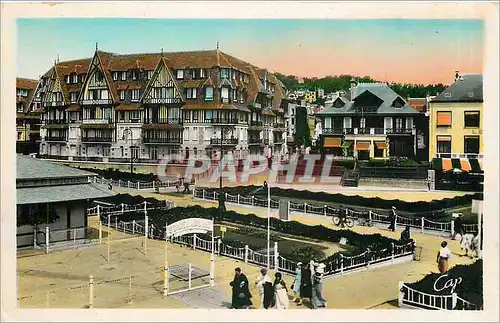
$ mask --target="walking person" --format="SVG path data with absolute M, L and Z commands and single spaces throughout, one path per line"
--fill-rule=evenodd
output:
M 313 309 L 322 308 L 326 308 L 327 303 L 326 299 L 323 298 L 322 291 L 322 283 L 325 265 L 324 264 L 320 264 L 317 269 L 313 277 L 312 293 L 311 304 L 312 302 L 312 307 Z
M 449 264 L 449 260 L 451 256 L 451 252 L 447 246 L 447 242 L 443 241 L 441 244 L 441 248 L 438 253 L 437 256 L 437 261 L 439 272 L 442 274 L 447 272 L 448 270 Z
M 261 271 L 261 275 L 256 279 L 255 284 L 258 287 L 261 300 L 260 303 L 260 308 L 264 308 L 267 309 L 273 306 L 274 294 L 273 287 L 273 283 L 267 274 L 267 269 L 262 267 Z
M 288 291 L 285 283 L 282 279 L 282 274 L 278 272 L 276 273 L 275 274 L 275 280 L 273 286 L 275 297 L 275 304 L 274 308 L 277 309 L 288 309 L 289 303 L 288 295 Z
M 303 262 L 299 262 L 297 263 L 295 279 L 292 285 L 292 290 L 294 295 L 293 302 L 301 301 L 300 300 L 300 294 L 302 267 L 301 269 L 302 263 Z
M 250 299 L 252 296 L 249 290 L 248 280 L 245 274 L 243 274 L 241 270 L 238 266 L 235 270 L 235 274 L 234 278 L 232 282 L 230 282 L 230 286 L 232 286 L 232 308 L 235 309 L 248 308 L 252 303 Z
M 397 219 L 396 208 L 393 206 L 392 205 L 391 213 L 389 217 L 390 219 L 390 224 L 388 228 L 390 230 L 393 232 L 395 232 L 396 224 L 396 217 Z
M 303 300 L 306 298 L 310 300 L 312 295 L 312 274 L 311 269 L 309 265 L 305 265 L 301 270 L 301 271 L 300 296 L 299 303 L 296 305 L 299 306 L 303 304 Z

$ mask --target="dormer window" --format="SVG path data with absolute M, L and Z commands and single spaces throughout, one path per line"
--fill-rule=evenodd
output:
M 402 108 L 404 106 L 405 102 L 399 97 L 395 99 L 392 105 L 394 107 L 398 109 Z
M 125 72 L 121 72 L 121 79 L 122 81 L 126 81 L 127 73 Z
M 80 74 L 79 77 L 79 83 L 83 83 L 85 79 L 85 74 Z
M 446 93 L 444 94 L 445 98 L 451 98 L 451 93 Z
M 223 68 L 220 69 L 220 74 L 221 78 L 229 78 L 229 69 Z
M 154 71 L 152 70 L 148 70 L 147 73 L 147 79 L 150 80 L 152 78 L 153 74 Z
M 118 72 L 114 71 L 116 72 L 113 72 L 113 80 L 116 81 L 118 80 Z
M 71 83 L 71 79 L 70 75 L 67 75 L 66 78 L 66 83 L 69 84 Z
M 70 92 L 70 102 L 72 103 L 76 103 L 77 99 L 77 92 Z
M 139 72 L 137 70 L 133 70 L 132 73 L 132 80 L 137 80 L 139 77 Z
M 177 79 L 184 79 L 184 70 L 182 69 L 178 70 L 177 71 L 177 76 L 176 74 Z
M 207 86 L 205 89 L 205 100 L 208 101 L 212 101 L 213 99 L 213 87 L 211 86 Z
M 78 84 L 78 76 L 75 72 L 75 74 L 72 74 L 72 83 L 76 84 L 77 82 Z

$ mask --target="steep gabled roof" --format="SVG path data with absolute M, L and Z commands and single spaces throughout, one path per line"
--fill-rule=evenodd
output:
M 430 102 L 483 102 L 483 78 L 482 74 L 467 74 L 459 77 L 456 81 L 434 98 Z
M 342 107 L 337 108 L 333 106 L 325 109 L 317 114 L 319 115 L 346 114 L 356 114 L 356 99 L 369 93 L 380 99 L 381 103 L 376 112 L 378 114 L 418 114 L 419 112 L 413 108 L 400 96 L 395 92 L 385 83 L 360 83 L 354 88 L 353 97 L 349 102 L 346 97 L 341 99 L 347 103 Z M 404 104 L 400 109 L 393 106 L 393 102 L 397 99 L 401 99 Z

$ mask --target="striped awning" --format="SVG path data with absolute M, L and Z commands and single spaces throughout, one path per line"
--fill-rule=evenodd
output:
M 336 148 L 341 147 L 341 138 L 325 138 L 324 141 L 324 147 L 331 148 Z
M 366 151 L 370 150 L 370 143 L 368 142 L 357 142 L 355 148 L 356 150 L 361 151 Z
M 387 149 L 387 143 L 383 141 L 376 141 L 375 144 L 376 148 L 380 149 L 382 150 Z
M 469 159 L 447 158 L 435 158 L 433 161 L 433 168 L 438 171 L 449 172 L 454 171 L 452 172 L 482 173 L 483 171 L 482 166 L 477 159 Z

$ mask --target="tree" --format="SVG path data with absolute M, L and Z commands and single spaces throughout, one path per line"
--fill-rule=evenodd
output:
M 311 146 L 312 142 L 308 121 L 308 116 L 306 107 L 300 106 L 296 106 L 296 117 L 295 140 L 298 146 L 304 145 L 304 147 Z

